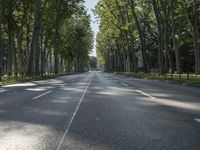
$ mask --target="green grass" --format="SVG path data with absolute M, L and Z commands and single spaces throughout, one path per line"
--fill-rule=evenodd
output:
M 37 80 L 47 79 L 54 78 L 60 76 L 67 75 L 65 74 L 57 74 L 59 75 L 52 74 L 48 74 L 50 75 L 38 76 L 22 76 L 24 77 L 20 76 L 16 76 L 18 77 L 12 76 L 10 77 L 6 76 L 2 76 L 0 80 L 0 85 L 12 84 L 13 83 L 18 83 L 30 81 Z
M 31 77 L 23 77 L 19 76 L 21 77 L 17 76 L 19 77 L 10 76 L 12 77 L 4 76 L 1 78 L 0 85 L 2 85 L 14 83 L 23 82 L 30 81 L 35 79 L 39 79 L 39 76 Z
M 157 73 L 146 73 L 148 74 L 144 73 L 140 72 L 141 73 L 125 72 L 115 72 L 115 74 L 120 75 L 124 75 L 128 77 L 134 77 L 143 79 L 156 80 L 165 80 L 178 82 L 182 83 L 195 84 L 199 84 L 200 86 L 200 75 L 192 74 L 172 74 L 160 75 Z

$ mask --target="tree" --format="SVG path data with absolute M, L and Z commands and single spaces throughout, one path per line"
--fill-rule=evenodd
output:
M 0 0 L 0 79 L 1 81 L 1 77 L 3 73 L 3 67 L 2 63 L 3 55 L 3 41 L 2 32 L 2 28 L 3 14 L 3 8 L 2 3 L 3 5 L 3 0 Z
M 189 13 L 188 11 L 189 17 L 189 18 L 192 28 L 193 44 L 194 48 L 195 60 L 195 71 L 198 75 L 200 72 L 200 53 L 199 38 L 200 36 L 199 31 L 200 27 L 199 22 L 200 24 L 199 19 L 200 10 L 198 9 L 200 6 L 200 2 L 196 0 L 193 0 L 190 5 L 189 8 Z
M 191 69 L 184 68 L 186 61 L 188 65 L 193 65 L 193 56 L 195 59 L 195 65 L 187 68 L 194 68 L 193 71 L 199 73 L 199 64 L 200 60 L 199 53 L 199 39 L 200 41 L 199 32 L 200 28 L 199 15 L 200 14 L 199 7 L 200 3 L 196 0 L 192 1 L 172 0 L 169 1 L 165 0 L 119 0 L 100 0 L 96 7 L 95 12 L 98 17 L 100 24 L 100 31 L 97 37 L 97 51 L 98 55 L 103 61 L 106 71 L 120 71 L 124 72 L 131 71 L 135 72 L 140 71 L 149 72 L 151 68 L 158 68 L 161 74 L 177 72 L 177 73 L 188 72 L 188 70 L 192 71 Z M 194 51 L 184 50 L 192 47 L 192 42 Z
M 31 47 L 29 59 L 28 66 L 27 75 L 31 75 L 34 74 L 38 75 L 39 73 L 39 56 L 40 51 L 39 40 L 41 24 L 40 19 L 41 21 L 41 0 L 35 0 L 35 8 L 34 19 L 34 23 L 32 35 Z
M 55 1 L 51 0 L 39 0 L 31 1 L 27 0 L 17 1 L 10 0 L 8 1 L 0 0 L 0 63 L 2 70 L 2 74 L 12 76 L 13 74 L 17 78 L 26 75 L 31 76 L 55 73 L 55 74 L 62 73 L 69 73 L 77 71 L 78 72 L 86 71 L 88 67 L 89 56 L 88 56 L 91 50 L 93 41 L 93 34 L 90 25 L 90 17 L 88 16 L 82 0 L 75 1 L 71 0 L 66 1 L 64 0 Z M 78 65 L 79 66 L 77 70 L 73 69 Z
M 90 68 L 93 70 L 97 68 L 97 58 L 93 56 L 91 56 L 90 59 L 89 64 L 90 62 Z

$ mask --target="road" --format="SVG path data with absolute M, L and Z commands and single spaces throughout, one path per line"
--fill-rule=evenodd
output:
M 10 85 L 0 87 L 0 150 L 200 150 L 200 88 L 168 83 L 145 80 L 125 77 L 99 72 L 89 72 L 83 74 L 59 77 L 58 78 Z

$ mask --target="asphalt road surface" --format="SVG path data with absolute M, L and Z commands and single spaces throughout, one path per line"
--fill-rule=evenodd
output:
M 53 79 L 29 82 L 25 83 L 8 85 L 0 87 L 0 150 L 200 150 L 200 88 L 161 82 L 151 81 L 124 77 L 100 72 L 91 72 L 82 74 L 62 77 Z

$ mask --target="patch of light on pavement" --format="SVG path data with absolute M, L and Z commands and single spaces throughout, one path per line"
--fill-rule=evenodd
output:
M 46 80 L 38 81 L 34 81 L 34 83 L 41 84 L 60 84 L 64 82 L 65 81 L 54 79 L 50 79 L 52 80 Z
M 62 90 L 69 91 L 82 92 L 83 92 L 83 89 L 72 88 L 68 87 L 62 87 Z
M 6 91 L 5 89 L 0 89 L 0 93 L 2 93 Z
M 73 83 L 76 85 L 87 85 L 89 83 Z
M 92 87 L 92 89 L 101 90 L 103 90 L 103 88 L 99 87 Z
M 200 119 L 193 119 L 196 121 L 200 123 Z
M 70 100 L 74 100 L 74 98 L 70 96 L 64 97 L 66 96 L 61 96 L 63 97 L 57 97 L 56 99 L 49 101 L 52 103 L 69 103 Z
M 108 87 L 108 89 L 116 90 L 126 92 L 136 92 L 136 90 L 126 88 L 118 87 Z
M 69 103 L 68 101 L 64 100 L 54 100 L 50 102 L 57 104 L 58 103 L 62 104 Z
M 121 94 L 117 92 L 97 92 L 97 94 L 106 95 L 113 95 L 118 96 L 116 95 L 120 96 Z
M 200 111 L 200 103 L 190 102 L 183 102 L 175 100 L 163 99 L 157 99 L 157 103 L 158 102 L 165 105 L 169 106 L 183 109 L 196 111 Z
M 28 88 L 24 90 L 30 91 L 34 91 L 38 92 L 41 91 L 45 91 L 49 89 L 50 89 L 54 88 L 49 86 L 48 87 L 44 87 L 32 88 Z
M 12 121 L 13 122 L 0 122 L 1 126 L 0 131 L 1 131 L 1 135 L 0 136 L 1 140 L 0 149 L 3 150 L 36 150 L 45 148 L 44 146 L 43 139 L 47 136 L 50 129 L 51 128 L 49 128 L 45 126 L 34 124 L 24 123 Z
M 20 83 L 16 84 L 12 84 L 3 86 L 4 88 L 9 87 L 25 87 L 32 86 L 36 86 L 36 84 L 32 83 Z

